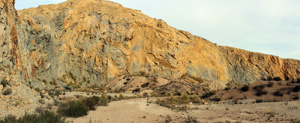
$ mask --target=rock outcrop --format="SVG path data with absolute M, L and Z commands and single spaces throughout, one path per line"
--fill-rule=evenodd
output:
M 36 8 L 31 8 L 18 11 L 18 18 L 11 1 L 7 0 L 11 3 L 3 5 L 9 9 L 4 9 L 2 3 L 0 32 L 1 36 L 0 47 L 2 52 L 0 61 L 5 69 L 13 70 L 9 73 L 17 79 L 28 81 L 39 81 L 58 82 L 58 84 L 70 84 L 76 86 L 80 86 L 95 83 L 101 85 L 105 85 L 115 78 L 122 75 L 138 75 L 157 76 L 167 78 L 179 78 L 183 75 L 188 75 L 192 77 L 220 83 L 215 85 L 224 85 L 229 82 L 250 83 L 262 78 L 277 76 L 283 78 L 287 77 L 294 78 L 300 77 L 300 60 L 282 59 L 276 56 L 250 52 L 234 48 L 219 46 L 203 38 L 191 34 L 185 31 L 179 30 L 169 26 L 162 20 L 157 20 L 143 14 L 142 11 L 125 8 L 121 5 L 113 2 L 102 0 L 70 0 L 60 4 L 54 5 L 43 5 Z

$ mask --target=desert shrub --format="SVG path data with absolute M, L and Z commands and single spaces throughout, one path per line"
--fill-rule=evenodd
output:
M 274 81 L 282 81 L 282 78 L 278 77 L 274 77 Z
M 70 85 L 68 85 L 63 87 L 67 90 L 72 90 L 72 86 Z
M 124 93 L 119 93 L 119 97 L 120 99 L 124 99 L 126 97 L 122 94 Z
M 217 102 L 221 101 L 221 98 L 215 97 L 210 99 L 212 101 L 216 101 Z
M 298 85 L 293 88 L 293 92 L 299 92 L 300 90 L 300 85 Z
M 199 96 L 195 95 L 194 95 L 192 99 L 193 104 L 194 103 L 199 104 L 201 103 L 201 100 Z
M 48 110 L 52 110 L 53 106 L 53 104 L 52 103 L 48 103 L 46 107 Z
M 257 90 L 256 91 L 256 96 L 260 96 L 265 95 L 269 92 L 268 91 L 261 89 Z
M 263 102 L 263 99 L 258 99 L 257 98 L 256 103 L 260 103 Z
M 274 83 L 272 82 L 270 82 L 265 86 L 269 87 L 273 87 Z
M 172 118 L 168 115 L 165 120 L 165 123 L 171 123 L 172 122 Z
M 25 114 L 22 118 L 21 116 L 18 120 L 19 123 L 65 123 L 65 118 L 64 118 L 60 115 L 50 111 L 47 110 L 39 114 Z
M 226 87 L 225 90 L 230 90 L 231 88 L 230 87 Z
M 40 92 L 41 91 L 40 88 L 36 87 L 35 90 L 35 91 Z
M 248 91 L 249 91 L 249 86 L 248 85 L 244 85 L 241 89 L 241 91 L 245 92 Z
M 9 116 L 4 117 L 4 119 L 0 120 L 0 123 L 17 123 L 18 121 L 16 117 L 12 115 L 7 115 Z
M 186 93 L 185 93 L 181 96 L 181 100 L 185 102 L 189 100 L 189 95 Z
M 39 114 L 45 111 L 45 109 L 41 106 L 40 106 L 36 108 L 35 111 L 36 112 Z
M 291 79 L 288 77 L 285 78 L 286 81 Z
M 76 80 L 76 78 L 70 71 L 69 74 L 72 80 L 73 79 L 75 82 Z
M 3 92 L 3 95 L 10 95 L 12 93 L 12 89 L 9 88 L 7 89 Z
M 256 96 L 260 96 L 265 95 L 268 93 L 265 89 L 264 91 L 265 85 L 260 85 L 258 86 L 253 87 L 254 90 L 256 90 Z
M 90 97 L 88 98 L 83 100 L 82 102 L 87 106 L 89 110 L 96 110 L 96 106 L 97 106 L 100 100 L 100 98 L 96 96 L 92 96 L 94 97 Z
M 141 87 L 144 88 L 149 86 L 151 84 L 149 83 L 144 83 L 146 84 L 142 84 Z
M 83 103 L 81 101 L 77 101 L 71 100 L 73 101 L 69 101 L 66 103 L 64 103 L 59 106 L 57 111 L 61 114 L 68 117 L 78 117 L 82 116 L 87 115 L 88 111 L 88 107 Z
M 275 96 L 283 96 L 284 95 L 281 89 L 277 90 L 272 94 Z
M 270 75 L 267 79 L 268 81 L 272 81 L 273 79 Z
M 46 103 L 45 100 L 41 99 L 38 99 L 38 102 L 41 104 L 45 104 Z
M 264 89 L 265 87 L 265 85 L 261 85 L 263 84 L 256 86 L 253 87 L 254 90 Z
M 188 116 L 188 117 L 185 121 L 185 123 L 201 123 L 196 119 L 198 118 L 194 117 Z
M 212 91 L 208 92 L 207 92 L 202 95 L 201 98 L 207 98 L 212 96 L 216 94 L 216 92 Z
M 44 111 L 39 114 L 27 114 L 27 113 L 23 116 L 17 119 L 15 116 L 10 115 L 6 116 L 3 120 L 0 120 L 0 123 L 66 123 L 65 118 L 60 115 L 50 111 L 46 110 L 47 111 Z
M 5 87 L 8 85 L 8 81 L 3 79 L 2 81 L 1 79 L 1 84 L 4 88 Z
M 41 81 L 45 84 L 49 84 L 48 83 L 46 79 L 44 79 Z
M 102 95 L 99 100 L 98 106 L 108 106 L 108 104 L 110 101 L 109 97 L 112 98 L 111 97 L 110 95 L 108 98 L 108 96 L 104 95 Z
M 299 95 L 294 95 L 293 100 L 298 100 L 299 99 Z

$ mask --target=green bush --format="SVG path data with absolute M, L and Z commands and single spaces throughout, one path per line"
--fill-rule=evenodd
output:
M 1 82 L 1 85 L 3 85 L 3 87 L 7 87 L 5 86 L 8 85 L 8 81 L 3 79 Z
M 60 105 L 57 111 L 64 116 L 71 117 L 78 117 L 82 116 L 87 115 L 88 111 L 88 107 L 83 103 L 81 101 L 77 101 L 71 100 L 73 101 L 69 101 L 66 103 L 64 103 Z
M 9 88 L 7 89 L 3 92 L 3 95 L 10 95 L 12 92 L 13 91 Z
M 27 113 L 23 116 L 17 119 L 15 116 L 10 115 L 6 116 L 3 120 L 0 120 L 0 123 L 66 123 L 65 118 L 64 118 L 60 115 L 50 111 L 47 110 L 39 114 L 27 114 Z
M 241 91 L 245 92 L 248 91 L 249 91 L 249 86 L 248 85 L 244 85 L 241 89 Z

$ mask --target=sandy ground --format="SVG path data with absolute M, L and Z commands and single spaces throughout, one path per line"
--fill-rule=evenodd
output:
M 251 122 L 255 123 L 258 122 L 289 122 L 297 120 L 300 121 L 300 101 L 290 102 L 283 102 L 261 103 L 251 103 L 251 101 L 246 102 L 243 104 L 220 104 L 198 105 L 199 106 L 193 105 L 191 107 L 192 109 L 186 112 L 173 111 L 167 108 L 159 106 L 153 103 L 147 106 L 147 99 L 143 98 L 144 99 L 137 99 L 123 100 L 110 103 L 108 107 L 98 107 L 96 111 L 90 111 L 88 115 L 84 117 L 76 118 L 70 118 L 66 120 L 76 123 L 87 123 L 91 121 L 94 123 L 159 123 L 166 122 L 166 120 L 173 122 L 184 122 L 188 116 L 196 118 L 199 122 L 240 122 L 244 123 Z

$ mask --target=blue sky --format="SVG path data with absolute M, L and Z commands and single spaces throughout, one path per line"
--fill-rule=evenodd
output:
M 300 59 L 300 0 L 187 0 L 161 0 L 111 0 L 119 3 L 126 7 L 140 10 L 144 13 L 154 18 L 162 19 L 172 26 L 178 29 L 188 31 L 195 35 L 203 37 L 219 45 L 230 46 L 257 52 L 276 55 L 285 58 L 289 58 Z M 32 7 L 36 7 L 41 4 L 60 3 L 65 0 L 16 0 L 16 8 L 20 9 Z

